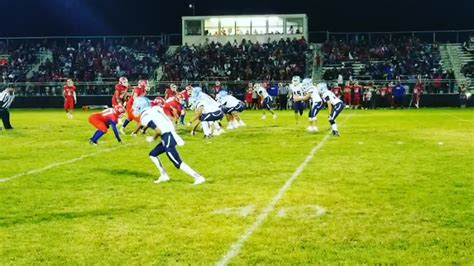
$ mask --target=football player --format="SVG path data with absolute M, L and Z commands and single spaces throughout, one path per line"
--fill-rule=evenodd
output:
M 352 103 L 352 87 L 349 81 L 347 81 L 345 85 L 343 90 L 344 98 L 344 102 L 347 107 L 350 108 Z
M 68 118 L 72 119 L 73 118 L 74 106 L 77 102 L 76 92 L 76 88 L 72 79 L 68 79 L 66 84 L 63 89 L 63 96 L 65 101 L 64 104 L 64 108 L 68 117 Z
M 224 114 L 221 109 L 219 103 L 217 102 L 208 95 L 202 92 L 202 89 L 199 87 L 195 87 L 192 92 L 191 99 L 191 108 L 194 108 L 195 116 L 190 123 L 192 127 L 191 134 L 193 135 L 195 134 L 195 130 L 200 123 L 203 129 L 204 134 L 206 138 L 210 138 L 215 135 L 219 135 L 225 132 L 222 129 L 219 124 L 219 120 L 223 118 Z
M 299 117 L 297 115 L 302 116 L 304 111 L 305 106 L 303 101 L 296 101 L 295 99 L 302 97 L 304 92 L 303 93 L 303 88 L 301 84 L 301 79 L 299 76 L 295 76 L 292 78 L 292 82 L 290 85 L 290 90 L 291 96 L 293 100 L 293 107 L 295 114 L 296 124 L 298 124 Z
M 138 85 L 138 86 L 134 88 L 132 95 L 130 96 L 126 105 L 127 109 L 127 115 L 128 113 L 127 119 L 126 119 L 120 132 L 125 135 L 125 129 L 128 125 L 130 122 L 135 121 L 139 124 L 139 118 L 135 116 L 134 117 L 133 108 L 134 100 L 139 97 L 143 97 L 146 95 L 150 88 L 147 80 L 139 80 Z M 140 125 L 138 129 L 133 132 L 137 132 L 140 127 Z
M 115 85 L 115 90 L 114 94 L 112 98 L 112 107 L 117 107 L 115 106 L 120 105 L 125 106 L 127 93 L 129 87 L 129 83 L 127 78 L 125 77 L 120 77 L 119 79 L 119 83 Z
M 160 107 L 151 107 L 150 101 L 145 97 L 140 97 L 136 99 L 134 109 L 135 115 L 140 117 L 141 125 L 152 129 L 156 132 L 155 137 L 147 138 L 147 140 L 151 142 L 161 136 L 161 142 L 149 153 L 149 157 L 159 170 L 161 176 L 153 182 L 157 184 L 171 180 L 169 176 L 158 157 L 161 154 L 166 153 L 167 156 L 176 168 L 181 170 L 194 178 L 194 183 L 196 186 L 205 182 L 205 178 L 192 169 L 191 167 L 182 161 L 176 148 L 176 146 L 183 146 L 184 142 L 180 136 L 176 132 L 173 123 L 162 110 Z
M 272 105 L 272 98 L 268 93 L 266 89 L 260 83 L 256 83 L 255 85 L 254 83 L 254 90 L 256 91 L 257 95 L 261 97 L 261 103 L 263 111 L 262 119 L 266 119 L 266 111 L 264 110 L 268 110 L 273 116 L 273 120 L 277 118 L 277 116 L 273 110 Z
M 176 94 L 176 95 L 165 100 L 165 103 L 163 107 L 163 110 L 168 117 L 172 120 L 174 124 L 177 124 L 178 120 L 180 117 L 182 110 L 183 100 L 184 102 L 183 96 L 180 94 Z
M 336 97 L 332 91 L 328 90 L 327 86 L 325 83 L 321 83 L 317 85 L 319 90 L 322 96 L 322 100 L 327 103 L 330 111 L 329 122 L 331 125 L 332 130 L 332 134 L 335 136 L 339 136 L 339 133 L 337 125 L 335 120 L 343 110 L 345 106 L 344 105 L 342 101 L 338 98 Z
M 316 86 L 314 86 L 311 78 L 305 78 L 302 83 L 302 86 L 306 94 L 306 95 L 301 97 L 295 98 L 295 101 L 306 101 L 311 99 L 312 107 L 311 105 L 311 110 L 309 114 L 309 125 L 307 129 L 310 132 L 318 132 L 317 121 L 317 116 L 319 112 L 323 107 L 323 102 L 320 96 L 320 88 L 325 85 L 327 90 L 327 86 L 325 83 L 321 83 Z
M 242 121 L 239 114 L 245 110 L 245 104 L 233 96 L 228 94 L 228 91 L 222 90 L 218 93 L 217 98 L 218 102 L 219 102 L 228 122 L 228 126 L 227 129 L 234 129 L 240 126 L 245 126 L 246 124 Z
M 89 117 L 89 121 L 97 130 L 93 136 L 89 139 L 89 143 L 93 145 L 97 145 L 98 141 L 103 135 L 107 133 L 109 127 L 112 127 L 116 138 L 119 143 L 122 143 L 119 133 L 116 126 L 120 118 L 126 111 L 124 107 L 118 104 L 115 108 L 109 108 L 99 113 L 94 113 Z

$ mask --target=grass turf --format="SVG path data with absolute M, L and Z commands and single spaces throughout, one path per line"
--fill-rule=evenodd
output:
M 159 174 L 148 158 L 148 152 L 155 146 L 145 142 L 143 137 L 124 136 L 125 146 L 118 145 L 110 131 L 95 148 L 86 142 L 95 130 L 87 123 L 88 112 L 77 111 L 74 119 L 69 121 L 60 110 L 12 110 L 13 131 L 0 131 L 0 178 L 16 177 L 0 184 L 0 264 L 30 264 L 37 263 L 60 264 L 212 264 L 220 260 L 253 223 L 308 154 L 329 133 L 325 110 L 320 115 L 320 133 L 310 134 L 305 131 L 306 119 L 296 126 L 292 112 L 278 112 L 278 119 L 261 120 L 259 111 L 247 111 L 242 116 L 248 125 L 207 141 L 201 134 L 192 138 L 185 128 L 179 130 L 187 145 L 178 149 L 183 160 L 207 178 L 207 183 L 196 187 L 192 185 L 192 179 L 173 167 L 165 156 L 161 158 L 172 179 L 169 183 L 158 185 L 151 183 Z M 232 263 L 239 264 L 324 264 L 333 263 L 468 264 L 474 261 L 472 249 L 474 218 L 473 196 L 474 110 L 440 109 L 407 110 L 344 111 L 339 118 L 341 137 L 329 139 L 310 162 L 260 228 L 250 237 Z M 61 162 L 67 162 L 80 159 L 22 176 L 16 175 Z

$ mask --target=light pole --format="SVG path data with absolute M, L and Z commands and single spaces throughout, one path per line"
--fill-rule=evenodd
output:
M 195 16 L 195 3 L 193 0 L 193 2 L 189 4 L 189 8 L 192 9 L 192 15 Z

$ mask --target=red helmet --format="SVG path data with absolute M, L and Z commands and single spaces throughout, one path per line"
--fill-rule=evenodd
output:
M 67 83 L 66 81 L 67 85 L 67 86 L 72 87 L 70 86 L 74 86 L 74 83 L 72 79 L 67 79 Z
M 129 86 L 128 79 L 125 77 L 120 77 L 119 80 L 119 84 L 124 86 L 127 87 Z
M 149 90 L 148 81 L 149 80 L 139 80 L 138 85 L 139 88 L 144 89 L 148 91 Z
M 164 98 L 161 97 L 157 97 L 153 100 L 152 105 L 155 106 L 160 106 L 160 107 L 164 106 L 165 102 Z
M 174 84 L 170 84 L 170 89 L 173 91 L 177 91 L 177 86 Z
M 118 105 L 114 107 L 114 111 L 117 115 L 121 115 L 125 113 L 126 112 L 125 108 L 121 105 Z

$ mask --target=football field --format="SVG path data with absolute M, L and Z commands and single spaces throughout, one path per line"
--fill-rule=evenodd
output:
M 177 130 L 187 143 L 178 149 L 183 160 L 207 179 L 206 183 L 194 187 L 192 178 L 177 170 L 164 155 L 160 157 L 171 178 L 170 182 L 157 185 L 152 182 L 160 175 L 147 154 L 157 143 L 146 143 L 144 136 L 124 136 L 122 145 L 118 144 L 111 131 L 95 146 L 89 145 L 88 140 L 95 131 L 86 121 L 91 112 L 77 111 L 73 120 L 68 119 L 62 110 L 15 110 L 11 111 L 13 131 L 0 130 L 0 264 L 142 264 L 241 265 L 332 264 L 471 264 L 474 260 L 473 247 L 474 231 L 474 109 L 374 110 L 345 110 L 338 119 L 341 137 L 330 137 L 326 110 L 321 111 L 318 122 L 320 133 L 306 133 L 307 117 L 296 125 L 292 111 L 277 111 L 278 119 L 260 120 L 260 111 L 246 111 L 241 115 L 247 126 L 204 140 L 202 132 L 193 137 L 186 126 Z

